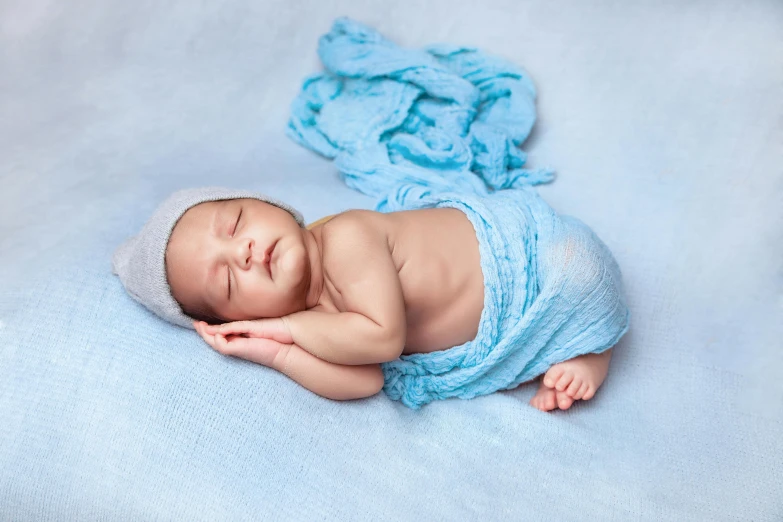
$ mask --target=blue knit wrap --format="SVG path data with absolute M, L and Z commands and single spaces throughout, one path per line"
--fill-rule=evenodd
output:
M 414 410 L 432 401 L 451 397 L 470 398 L 514 387 L 545 372 L 551 365 L 587 353 L 601 353 L 615 344 L 628 328 L 629 312 L 624 300 L 619 267 L 602 241 L 580 220 L 557 214 L 530 185 L 551 180 L 551 172 L 524 170 L 526 155 L 517 147 L 527 138 L 535 120 L 535 88 L 525 72 L 517 66 L 470 48 L 439 46 L 420 51 L 399 48 L 368 27 L 340 18 L 320 41 L 318 50 L 327 72 L 308 78 L 293 105 L 288 134 L 300 143 L 334 160 L 347 185 L 380 199 L 375 209 L 385 211 L 432 207 L 454 207 L 464 212 L 477 232 L 484 283 L 484 305 L 476 338 L 462 345 L 433 353 L 405 355 L 382 366 L 385 377 L 384 392 Z

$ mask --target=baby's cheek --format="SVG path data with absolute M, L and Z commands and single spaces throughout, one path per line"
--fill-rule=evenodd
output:
M 279 265 L 282 270 L 292 275 L 297 276 L 302 276 L 307 265 L 306 252 L 303 248 L 296 248 L 285 252 L 279 261 Z

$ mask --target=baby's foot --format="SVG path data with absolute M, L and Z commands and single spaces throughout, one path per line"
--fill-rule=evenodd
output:
M 558 396 L 558 406 L 562 409 L 567 409 L 574 400 L 588 400 L 592 398 L 606 377 L 611 356 L 611 349 L 599 354 L 586 354 L 554 365 L 547 371 L 542 380 L 542 385 L 561 393 L 572 399 L 571 403 L 564 401 L 565 407 L 560 403 L 561 396 Z
M 574 400 L 564 392 L 545 386 L 542 379 L 542 381 L 539 388 L 534 397 L 531 399 L 530 404 L 541 411 L 549 411 L 559 407 L 562 409 L 567 409 L 570 407 Z

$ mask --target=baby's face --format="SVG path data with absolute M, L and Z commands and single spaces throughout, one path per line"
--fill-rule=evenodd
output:
M 166 251 L 166 265 L 168 281 L 174 297 L 180 304 L 186 314 L 212 316 L 224 322 L 282 316 L 305 309 L 305 299 L 310 280 L 310 265 L 302 229 L 287 211 L 255 199 L 234 199 L 199 204 L 189 209 L 180 219 L 172 232 Z

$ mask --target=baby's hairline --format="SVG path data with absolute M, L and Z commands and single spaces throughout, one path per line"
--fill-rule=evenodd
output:
M 219 317 L 211 307 L 206 303 L 202 301 L 193 308 L 185 306 L 174 294 L 171 284 L 168 280 L 168 270 L 167 272 L 167 284 L 169 288 L 169 292 L 172 298 L 186 316 L 194 320 L 206 322 L 210 324 L 220 324 L 226 321 Z

